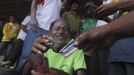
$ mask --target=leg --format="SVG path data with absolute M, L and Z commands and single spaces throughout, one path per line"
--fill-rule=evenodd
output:
M 13 65 L 15 62 L 19 57 L 21 53 L 23 45 L 23 40 L 19 39 L 17 39 L 14 44 L 14 47 L 13 47 L 11 52 L 6 56 L 5 55 L 4 61 L 10 61 Z
M 127 74 L 125 75 L 134 75 L 134 63 L 126 63 L 125 65 Z
M 107 75 L 126 75 L 124 63 L 114 62 L 116 63 L 109 63 L 109 74 Z
M 101 74 L 99 75 L 108 75 L 108 62 L 107 61 L 109 53 L 109 50 L 103 50 L 99 51 L 98 49 L 99 53 L 99 62 L 100 72 Z
M 1 42 L 0 47 L 0 54 L 1 56 L 4 52 L 4 50 L 5 52 L 8 46 L 9 42 Z
M 99 59 L 98 61 L 99 57 L 98 51 L 93 51 L 91 55 L 90 61 L 89 64 L 88 62 L 89 66 L 90 75 L 101 75 L 100 70 L 100 66 L 99 68 L 100 64 L 99 66 Z
M 20 56 L 16 69 L 21 73 L 22 73 L 24 65 L 27 60 L 28 57 L 31 52 L 32 44 L 35 39 L 41 35 L 48 32 L 46 32 L 46 31 L 40 28 L 37 28 L 35 31 L 29 30 L 24 42 L 24 43 L 21 56 Z

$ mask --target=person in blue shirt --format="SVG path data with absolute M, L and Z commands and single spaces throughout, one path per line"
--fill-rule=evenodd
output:
M 128 14 L 120 17 L 119 18 L 104 26 L 97 27 L 93 29 L 91 29 L 87 32 L 82 34 L 78 37 L 77 38 L 75 43 L 77 47 L 83 48 L 87 42 L 89 42 L 93 45 L 90 45 L 90 48 L 97 49 L 110 49 L 108 62 L 109 62 L 108 68 L 109 67 L 108 75 L 133 75 L 134 73 L 134 39 L 134 18 L 133 20 L 134 14 L 134 10 L 133 12 L 134 6 L 134 1 L 130 0 L 126 0 L 128 1 L 123 1 L 118 3 L 112 4 L 103 5 L 98 8 L 97 9 L 97 13 L 101 15 L 102 16 L 107 16 L 117 11 L 118 10 L 128 11 Z

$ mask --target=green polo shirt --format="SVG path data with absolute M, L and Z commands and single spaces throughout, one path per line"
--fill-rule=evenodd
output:
M 67 57 L 65 57 L 59 53 L 54 52 L 52 49 L 50 49 L 45 53 L 44 54 L 48 59 L 49 67 L 51 67 L 62 70 L 65 72 L 66 72 L 71 75 L 72 75 L 73 71 L 75 71 L 82 68 L 82 69 L 86 69 L 85 58 L 84 59 L 84 54 L 82 50 L 77 50 Z
M 96 19 L 88 18 L 87 20 L 86 18 L 82 24 L 82 32 L 87 32 L 89 29 L 94 28 L 96 27 L 97 21 Z

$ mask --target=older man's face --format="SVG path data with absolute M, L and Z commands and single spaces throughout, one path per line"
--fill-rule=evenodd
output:
M 53 38 L 55 43 L 54 46 L 55 51 L 57 51 L 58 52 L 67 42 L 68 44 L 68 42 L 70 39 L 70 35 L 69 31 L 70 33 L 68 26 L 67 27 L 63 21 L 57 21 L 54 25 L 51 31 L 51 35 Z

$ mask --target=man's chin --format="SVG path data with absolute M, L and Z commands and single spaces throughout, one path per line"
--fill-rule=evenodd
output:
M 60 40 L 67 39 L 65 37 L 61 36 L 55 38 L 58 40 Z
M 62 37 L 57 37 L 55 40 L 55 41 L 60 42 L 61 42 L 61 43 L 66 41 L 66 38 Z
M 53 48 L 55 52 L 59 52 L 61 49 L 62 48 L 63 48 L 66 43 L 62 41 L 56 41 L 53 47 Z

